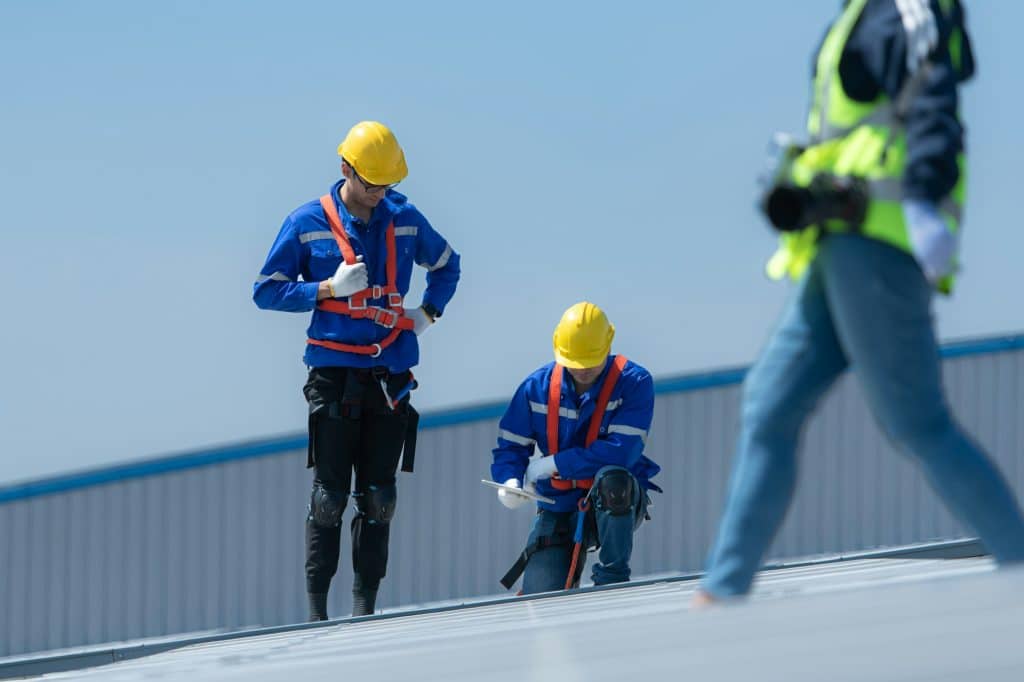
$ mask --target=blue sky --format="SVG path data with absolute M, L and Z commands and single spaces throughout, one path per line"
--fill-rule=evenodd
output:
M 774 239 L 754 209 L 755 181 L 771 132 L 803 129 L 811 49 L 840 3 L 830 0 L 593 3 L 569 2 L 71 2 L 12 0 L 0 3 L 0 80 L 4 98 L 0 136 L 0 257 L 7 289 L 0 340 L 0 483 L 304 428 L 304 316 L 256 310 L 250 286 L 286 213 L 323 193 L 338 176 L 335 146 L 353 122 L 371 117 L 392 125 L 405 149 L 412 174 L 401 188 L 463 256 L 463 282 L 444 319 L 425 336 L 416 402 L 423 410 L 507 397 L 527 372 L 550 359 L 550 333 L 564 307 L 585 298 L 604 306 L 618 330 L 615 347 L 660 375 L 750 362 L 768 333 L 788 290 L 761 275 Z M 963 91 L 971 164 L 961 286 L 953 299 L 935 306 L 943 339 L 1024 329 L 1017 293 L 1024 242 L 1019 216 L 1021 66 L 1017 30 L 1024 22 L 1024 2 L 996 0 L 968 7 L 980 75 Z

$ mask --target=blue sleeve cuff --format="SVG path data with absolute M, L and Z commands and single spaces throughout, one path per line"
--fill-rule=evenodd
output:
M 561 478 L 570 479 L 576 478 L 575 473 L 575 459 L 572 455 L 572 450 L 566 450 L 557 453 L 554 455 L 556 467 Z
M 319 282 L 302 282 L 302 291 L 311 309 L 315 308 L 317 303 L 317 298 L 319 286 Z

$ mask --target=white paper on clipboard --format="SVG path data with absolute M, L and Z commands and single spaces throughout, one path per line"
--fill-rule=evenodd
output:
M 485 479 L 481 479 L 481 483 L 500 490 L 504 490 L 508 493 L 549 504 L 555 504 L 555 501 L 550 498 L 516 487 L 509 486 Z

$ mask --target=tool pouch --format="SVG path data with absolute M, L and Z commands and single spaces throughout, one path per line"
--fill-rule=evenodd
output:
M 307 468 L 312 468 L 317 460 L 317 433 L 323 419 L 337 419 L 343 416 L 347 410 L 344 403 L 349 383 L 354 380 L 354 373 L 340 368 L 320 368 L 311 370 L 309 378 L 302 390 L 309 407 L 308 425 Z M 358 403 L 356 411 L 358 415 Z
M 319 420 L 327 417 L 330 411 L 330 406 L 337 403 L 328 402 L 329 398 L 319 389 L 323 386 L 312 379 L 302 388 L 308 404 L 308 439 L 306 468 L 312 468 L 316 460 L 317 427 Z

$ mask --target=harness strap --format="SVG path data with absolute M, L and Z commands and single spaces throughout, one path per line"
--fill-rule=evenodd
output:
M 414 471 L 414 465 L 416 449 L 418 427 L 420 415 L 413 407 L 410 403 L 407 407 L 408 413 L 408 421 L 402 455 L 401 471 L 411 473 Z
M 346 344 L 327 340 L 308 338 L 306 343 L 338 351 L 362 355 L 367 355 L 375 358 L 380 356 L 383 350 L 390 346 L 398 337 L 402 330 L 395 328 L 387 337 L 376 343 L 367 346 Z
M 573 542 L 567 533 L 559 533 L 557 528 L 553 535 L 538 538 L 536 542 L 526 547 L 513 565 L 499 581 L 507 589 L 511 589 L 524 571 L 530 559 L 536 552 L 550 547 L 568 545 Z
M 586 447 L 590 447 L 598 438 L 599 432 L 612 392 L 628 361 L 624 355 L 617 355 L 600 391 L 594 413 L 591 419 L 586 440 Z
M 617 354 L 599 392 L 594 412 L 591 418 L 584 446 L 589 447 L 597 440 L 610 397 L 628 361 L 624 355 Z M 558 452 L 559 429 L 558 431 L 561 390 L 564 368 L 560 365 L 556 364 L 552 372 L 549 394 L 547 417 L 547 430 L 549 453 L 552 456 Z M 579 488 L 587 490 L 593 487 L 593 479 L 585 479 L 567 480 L 553 477 L 550 484 L 557 490 L 568 490 Z
M 553 457 L 559 450 L 559 415 L 561 399 L 561 391 L 564 367 L 556 363 L 552 371 L 550 382 L 548 400 L 548 406 L 546 418 L 548 455 Z
M 397 289 L 397 253 L 394 224 L 390 222 L 386 232 L 387 255 L 386 262 L 387 285 L 383 286 L 375 285 L 354 293 L 345 301 L 326 299 L 316 304 L 319 310 L 347 316 L 353 319 L 367 319 L 392 331 L 385 338 L 376 343 L 368 345 L 347 344 L 334 341 L 308 338 L 307 343 L 342 352 L 379 357 L 384 350 L 396 341 L 401 331 L 410 331 L 414 329 L 414 320 L 405 317 L 402 298 Z M 325 194 L 319 200 L 345 263 L 351 265 L 357 262 L 354 250 L 345 231 L 333 198 L 330 194 Z M 385 297 L 389 300 L 386 308 L 367 305 L 367 300 Z
M 318 303 L 318 308 L 333 313 L 346 315 L 354 319 L 369 319 L 379 325 L 390 329 L 397 328 L 403 330 L 414 330 L 414 321 L 396 310 L 373 306 L 354 307 L 349 303 L 334 299 L 326 299 Z
M 589 495 L 581 498 L 578 504 L 578 508 L 577 525 L 574 537 L 574 545 L 571 562 L 564 589 L 568 590 L 578 586 L 584 566 L 579 560 L 584 541 L 584 525 L 586 514 L 590 510 Z
M 528 546 L 520 555 L 512 566 L 500 580 L 500 584 L 507 590 L 511 589 L 519 578 L 523 573 L 530 558 L 535 551 L 531 552 Z
M 565 589 L 570 589 L 578 585 L 585 563 L 579 560 L 583 550 L 585 517 L 590 510 L 589 494 L 578 501 L 579 513 L 575 533 L 571 538 L 566 534 L 559 534 L 557 528 L 553 536 L 540 538 L 534 543 L 526 547 L 509 570 L 499 581 L 507 589 L 511 589 L 524 571 L 532 555 L 541 549 L 556 545 L 573 545 L 571 566 L 566 580 Z M 610 397 L 628 361 L 624 355 L 617 355 L 599 391 L 596 407 L 589 426 L 585 443 L 588 448 L 597 440 Z M 546 421 L 548 452 L 546 456 L 554 456 L 559 450 L 559 415 L 564 367 L 556 363 L 552 371 L 549 388 Z M 558 490 L 589 489 L 593 487 L 593 479 L 568 480 L 552 478 L 551 485 Z

